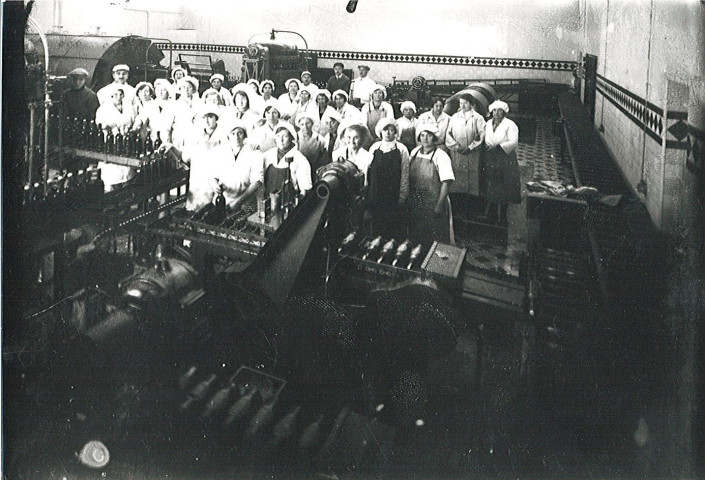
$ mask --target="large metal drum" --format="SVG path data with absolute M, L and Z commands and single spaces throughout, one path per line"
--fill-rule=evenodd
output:
M 462 95 L 470 95 L 474 101 L 474 109 L 480 114 L 486 117 L 489 113 L 488 108 L 491 103 L 495 101 L 498 97 L 494 89 L 489 84 L 478 82 L 469 85 L 464 89 L 456 93 L 447 99 L 444 110 L 447 114 L 452 115 L 458 111 L 459 107 L 459 97 Z

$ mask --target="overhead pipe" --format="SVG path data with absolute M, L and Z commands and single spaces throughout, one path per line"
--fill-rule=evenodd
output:
M 57 33 L 61 33 L 63 28 L 62 21 L 63 0 L 54 0 L 53 17 L 53 31 Z

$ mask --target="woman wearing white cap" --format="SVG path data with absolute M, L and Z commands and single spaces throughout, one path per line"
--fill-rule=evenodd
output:
M 278 97 L 280 105 L 282 118 L 289 119 L 296 106 L 298 99 L 300 88 L 300 83 L 297 79 L 291 78 L 286 81 L 284 85 L 287 90 L 287 92 Z
M 195 211 L 213 201 L 217 192 L 217 183 L 213 180 L 221 176 L 222 162 L 216 161 L 219 148 L 223 139 L 222 131 L 218 129 L 219 113 L 211 104 L 200 109 L 204 121 L 202 128 L 193 129 L 190 136 L 181 147 L 168 143 L 163 144 L 165 151 L 173 153 L 183 161 L 190 165 L 189 174 L 189 188 L 186 205 L 186 210 Z
M 370 163 L 371 164 L 373 157 L 363 146 L 366 142 L 370 134 L 365 126 L 353 121 L 347 120 L 342 123 L 338 130 L 338 136 L 342 138 L 342 147 L 333 152 L 333 162 L 352 161 L 365 176 L 365 184 L 367 184 L 367 174 Z
M 139 82 L 135 88 L 136 97 L 135 95 L 134 109 L 137 118 L 143 117 L 139 120 L 142 120 L 144 116 L 144 112 L 145 108 L 154 98 L 154 92 L 152 84 L 145 82 Z
M 289 121 L 295 126 L 297 125 L 297 116 L 301 113 L 308 113 L 312 115 L 317 107 L 315 100 L 315 93 L 312 95 L 313 88 L 317 89 L 316 85 L 311 85 L 307 88 L 302 88 L 299 93 L 298 101 L 292 105 L 293 109 L 291 113 Z
M 482 173 L 482 195 L 491 204 L 490 209 L 491 217 L 496 218 L 495 204 L 499 207 L 499 223 L 507 225 L 507 211 L 509 203 L 517 204 L 521 202 L 521 196 L 520 175 L 516 152 L 518 144 L 519 131 L 517 125 L 505 116 L 509 111 L 509 107 L 504 101 L 495 101 L 489 106 L 489 110 L 492 114 L 492 119 L 486 123 L 485 134 L 485 152 Z
M 250 147 L 247 142 L 247 126 L 241 122 L 236 120 L 230 125 L 227 140 L 222 143 L 223 147 L 222 165 L 217 172 L 219 176 L 215 178 L 217 185 L 217 192 L 222 192 L 226 200 L 226 205 L 236 211 L 243 205 L 251 203 L 257 190 L 264 182 L 264 170 L 263 157 L 261 152 Z
M 252 91 L 250 86 L 243 84 L 239 84 L 232 88 L 235 110 L 235 118 L 242 121 L 248 127 L 248 132 L 252 132 L 260 118 L 260 114 L 251 108 L 254 102 L 253 98 L 255 95 Z
M 281 118 L 281 108 L 278 102 L 271 100 L 264 110 L 264 117 L 265 121 L 264 125 L 257 127 L 252 131 L 250 143 L 252 147 L 264 152 L 272 148 L 276 145 L 276 137 L 275 132 L 280 123 L 284 122 Z
M 458 209 L 462 217 L 467 217 L 469 209 L 470 196 L 480 196 L 479 180 L 480 158 L 481 147 L 485 133 L 485 119 L 473 109 L 473 99 L 468 93 L 459 97 L 459 111 L 452 115 L 446 137 L 446 146 L 449 150 L 455 176 L 455 181 L 451 189 L 454 207 Z
M 398 134 L 400 142 L 406 146 L 409 151 L 414 149 L 417 145 L 416 140 L 416 128 L 418 121 L 415 117 L 416 111 L 416 107 L 414 103 L 410 101 L 404 101 L 401 105 L 402 116 L 397 119 Z
M 223 75 L 218 73 L 214 73 L 209 80 L 211 86 L 219 95 L 223 101 L 223 105 L 228 106 L 233 106 L 233 99 L 230 93 L 227 89 L 223 88 L 223 83 L 225 79 Z
M 317 132 L 313 131 L 315 120 L 313 116 L 308 112 L 303 112 L 298 114 L 297 119 L 299 129 L 297 141 L 297 148 L 308 160 L 311 168 L 312 182 L 315 181 L 316 170 L 325 163 L 325 147 L 324 140 Z
M 270 101 L 274 99 L 273 94 L 275 86 L 274 82 L 268 79 L 264 79 L 259 85 L 259 95 L 252 99 L 253 103 L 252 109 L 258 112 L 264 112 L 264 108 Z
M 409 170 L 410 158 L 408 149 L 401 143 L 396 140 L 398 131 L 395 121 L 390 118 L 384 118 L 379 121 L 376 127 L 377 135 L 383 139 L 373 144 L 369 151 L 373 158 L 368 169 L 368 190 L 366 196 L 366 209 L 371 213 L 371 235 L 376 236 L 380 235 L 384 238 L 407 238 L 406 217 L 403 207 L 408 197 L 409 187 Z
M 173 68 L 171 73 L 172 83 L 170 90 L 171 99 L 175 100 L 180 97 L 180 86 L 179 81 L 184 77 L 188 76 L 188 72 L 183 68 L 179 66 Z
M 325 152 L 325 159 L 324 164 L 330 163 L 333 159 L 333 152 L 341 147 L 341 141 L 338 132 L 339 127 L 342 121 L 342 119 L 336 111 L 331 111 L 326 114 L 322 120 L 323 128 L 327 133 L 323 137 Z
M 103 88 L 104 94 L 110 94 L 109 101 L 103 104 L 97 109 L 96 116 L 96 123 L 100 125 L 104 132 L 110 132 L 113 136 L 119 133 L 123 135 L 131 129 L 134 121 L 134 114 L 133 105 L 125 99 L 122 85 L 116 84 L 111 84 Z M 135 172 L 132 168 L 120 165 L 102 162 L 97 163 L 101 169 L 101 173 L 104 183 L 106 191 L 110 191 L 114 185 L 121 184 L 134 176 Z
M 449 189 L 455 178 L 450 157 L 436 145 L 438 131 L 436 126 L 431 124 L 419 124 L 417 129 L 419 145 L 410 153 L 409 180 L 409 238 L 415 242 L 429 244 L 434 241 L 454 244 L 452 230 L 449 193 Z
M 447 132 L 451 117 L 443 111 L 445 104 L 444 100 L 441 98 L 434 98 L 433 103 L 432 110 L 429 111 L 422 114 L 418 117 L 418 121 L 420 124 L 429 123 L 436 125 L 439 133 L 438 136 L 437 146 L 448 153 L 445 143 Z
M 178 99 L 173 103 L 174 113 L 174 127 L 172 133 L 173 142 L 179 148 L 183 146 L 185 141 L 190 137 L 194 128 L 194 119 L 198 113 L 198 108 L 202 105 L 198 98 L 198 80 L 189 76 L 185 76 L 179 82 L 179 89 L 181 93 Z
M 275 129 L 276 147 L 264 152 L 264 179 L 265 195 L 280 190 L 290 185 L 291 190 L 288 194 L 294 193 L 298 195 L 303 195 L 312 188 L 311 169 L 307 159 L 296 149 L 296 132 L 293 126 L 287 122 L 280 122 Z
M 359 119 L 361 116 L 361 111 L 347 101 L 349 101 L 349 97 L 348 93 L 342 90 L 337 90 L 332 94 L 333 100 L 333 105 L 339 114 L 342 119 Z
M 154 83 L 156 98 L 152 101 L 147 103 L 144 109 L 144 115 L 140 115 L 135 123 L 135 128 L 137 128 L 139 123 L 144 123 L 149 132 L 153 142 L 158 138 L 163 142 L 172 143 L 172 133 L 174 122 L 174 114 L 173 101 L 169 100 L 169 92 L 171 85 L 166 79 L 157 79 Z
M 385 101 L 386 95 L 386 88 L 381 85 L 376 85 L 371 94 L 371 101 L 362 106 L 361 113 L 370 132 L 376 132 L 375 128 L 378 122 L 383 118 L 394 118 L 394 112 L 392 106 Z M 369 146 L 373 143 L 382 139 L 374 135 L 366 145 Z
M 324 117 L 329 116 L 334 111 L 332 107 L 328 106 L 331 100 L 331 95 L 329 91 L 321 88 L 317 93 L 315 98 L 316 106 L 311 113 L 315 121 L 314 123 L 313 130 L 318 133 L 323 134 L 327 133 L 326 126 L 323 121 Z

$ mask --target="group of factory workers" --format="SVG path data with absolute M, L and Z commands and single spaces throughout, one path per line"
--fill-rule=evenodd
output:
M 352 81 L 343 72 L 344 64 L 337 62 L 324 90 L 312 83 L 311 72 L 303 71 L 300 79 L 289 79 L 284 83 L 285 92 L 275 99 L 275 83 L 270 80 L 241 82 L 229 90 L 223 87 L 224 76 L 217 73 L 210 76 L 210 87 L 199 94 L 199 82 L 180 66 L 173 69 L 171 78 L 129 85 L 129 65 L 114 65 L 113 82 L 94 93 L 85 85 L 89 74 L 84 68 L 70 72 L 71 86 L 62 99 L 67 116 L 91 119 L 114 134 L 138 131 L 190 166 L 190 180 L 186 209 L 198 210 L 222 194 L 231 210 L 253 201 L 256 191 L 262 186 L 266 195 L 288 185 L 301 196 L 313 187 L 317 169 L 328 163 L 350 161 L 365 174 L 365 213 L 371 234 L 385 238 L 410 238 L 416 241 L 453 242 L 450 194 L 482 196 L 496 208 L 500 222 L 506 222 L 506 204 L 520 202 L 519 174 L 516 153 L 519 128 L 507 117 L 508 105 L 500 100 L 490 104 L 491 120 L 487 121 L 474 110 L 472 96 L 460 96 L 458 111 L 451 116 L 443 112 L 445 104 L 441 98 L 434 101 L 432 109 L 416 118 L 416 106 L 409 100 L 401 104 L 402 115 L 395 119 L 393 107 L 386 101 L 386 88 L 368 77 L 369 66 L 359 65 L 359 77 Z M 125 182 L 133 172 L 129 168 L 111 164 L 100 164 L 106 184 Z M 484 154 L 480 173 L 480 151 Z

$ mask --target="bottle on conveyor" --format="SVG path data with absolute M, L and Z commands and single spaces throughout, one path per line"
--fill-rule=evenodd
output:
M 381 263 L 394 249 L 396 245 L 396 239 L 392 239 L 390 240 L 384 244 L 380 252 L 379 259 L 378 257 L 377 263 Z
M 105 146 L 105 153 L 112 154 L 114 153 L 115 147 L 115 137 L 112 132 L 112 128 L 108 128 L 106 137 Z
M 382 237 L 378 236 L 372 240 L 366 248 L 366 250 L 362 258 L 364 260 L 370 257 L 375 253 L 376 249 L 380 247 L 382 241 Z
M 234 383 L 234 374 L 229 380 L 225 387 L 216 392 L 208 401 L 203 411 L 200 415 L 201 419 L 206 419 L 219 412 L 226 407 L 236 386 Z
M 409 262 L 407 266 L 407 269 L 411 269 L 418 259 L 420 257 L 423 247 L 420 243 L 411 251 L 410 255 Z
M 119 130 L 115 136 L 115 154 L 121 156 L 125 155 L 125 141 L 124 136 Z
M 398 247 L 394 255 L 393 260 L 391 264 L 392 266 L 396 266 L 403 258 L 409 251 L 411 247 L 411 241 L 407 239 Z
M 246 416 L 252 408 L 259 392 L 258 386 L 252 386 L 242 397 L 238 399 L 236 403 L 231 406 L 223 423 L 226 428 L 237 422 Z
M 353 231 L 346 236 L 342 241 L 338 249 L 338 253 L 349 252 L 352 247 L 355 240 L 357 236 L 357 231 Z
M 185 411 L 189 409 L 196 404 L 205 399 L 211 387 L 215 381 L 217 377 L 215 374 L 211 374 L 208 378 L 195 386 L 189 393 L 185 401 L 181 405 L 181 410 Z

